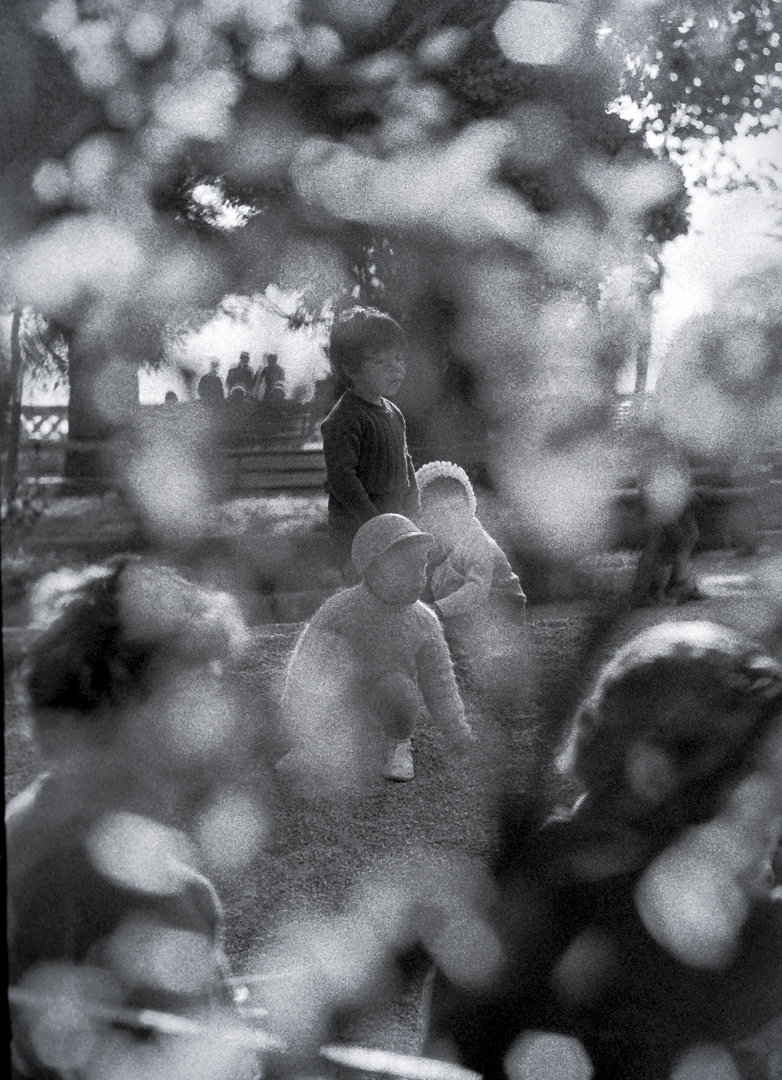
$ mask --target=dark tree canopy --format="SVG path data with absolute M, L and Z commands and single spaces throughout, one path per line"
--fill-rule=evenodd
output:
M 778 0 L 715 0 L 711 3 L 677 0 L 671 3 L 653 5 L 648 17 L 618 23 L 605 42 L 627 56 L 621 89 L 636 103 L 649 107 L 647 123 L 653 131 L 683 138 L 702 135 L 730 140 L 743 120 L 750 120 L 750 128 L 778 126 L 782 104 L 782 3 Z
M 684 5 L 601 0 L 585 5 L 526 4 L 568 28 L 570 44 L 558 59 L 516 48 L 495 29 L 515 5 L 497 0 L 165 0 L 151 6 L 144 0 L 11 0 L 2 10 L 6 119 L 0 163 L 8 195 L 0 223 L 9 251 L 0 285 L 9 300 L 28 304 L 67 329 L 78 387 L 102 393 L 122 381 L 102 374 L 159 359 L 164 330 L 217 305 L 228 294 L 254 294 L 270 285 L 311 290 L 315 304 L 349 302 L 357 292 L 406 317 L 420 357 L 404 403 L 414 422 L 452 432 L 471 427 L 462 402 L 442 408 L 448 365 L 471 373 L 476 424 L 518 433 L 528 399 L 553 382 L 582 399 L 606 396 L 626 348 L 619 321 L 601 320 L 596 303 L 603 280 L 619 267 L 629 268 L 630 291 L 648 293 L 647 256 L 686 229 L 687 196 L 681 171 L 663 143 L 651 148 L 647 136 L 674 130 L 676 87 L 692 84 L 688 100 L 729 97 L 722 120 L 687 127 L 695 134 L 730 133 L 736 99 L 767 115 L 778 92 L 771 23 L 780 6 L 771 2 L 745 44 L 735 28 L 752 22 L 715 0 L 709 18 L 725 21 L 744 67 L 725 52 L 706 65 L 700 14 L 688 29 Z M 639 130 L 609 107 L 624 91 L 635 95 Z M 522 452 L 507 445 L 498 456 L 500 472 Z M 687 79 L 672 70 L 679 54 L 690 57 Z M 123 411 L 107 398 L 104 409 L 109 426 Z M 525 447 L 546 443 L 528 426 Z M 746 90 L 725 81 L 729 65 Z M 645 95 L 660 87 L 657 113 Z M 656 77 L 647 60 L 678 79 Z M 523 19 L 514 44 L 526 41 Z

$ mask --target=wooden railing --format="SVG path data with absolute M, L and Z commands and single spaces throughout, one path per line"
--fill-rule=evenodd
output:
M 275 490 L 321 490 L 325 481 L 325 462 L 320 444 L 308 441 L 313 434 L 309 414 L 304 410 L 292 409 L 277 415 L 257 410 L 223 415 L 215 442 L 224 492 L 228 495 L 246 495 Z M 106 470 L 85 467 L 83 479 L 65 477 L 66 456 L 86 461 L 102 455 L 105 444 L 95 440 L 76 440 L 68 438 L 68 416 L 66 407 L 54 406 L 43 407 L 25 406 L 23 410 L 19 451 L 19 475 L 49 488 L 70 491 L 111 487 L 112 482 L 108 475 L 93 476 L 94 471 L 105 474 Z M 178 420 L 186 418 L 188 410 L 201 410 L 201 405 L 185 403 L 171 407 Z M 163 419 L 165 406 L 141 407 L 150 415 L 158 414 Z
M 21 412 L 21 423 L 20 438 L 22 444 L 36 441 L 45 442 L 62 442 L 67 440 L 69 427 L 67 406 L 23 406 Z

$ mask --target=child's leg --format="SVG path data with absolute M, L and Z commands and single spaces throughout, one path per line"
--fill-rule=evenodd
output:
M 372 696 L 373 708 L 379 720 L 385 739 L 383 774 L 388 779 L 399 781 L 413 780 L 414 772 L 410 740 L 420 706 L 417 684 L 410 678 L 399 672 L 382 677 L 373 689 Z
M 381 678 L 372 690 L 372 702 L 385 736 L 398 742 L 410 739 L 420 707 L 420 701 L 417 685 L 411 678 L 401 673 L 389 673 Z
M 670 559 L 664 549 L 664 539 L 662 527 L 658 526 L 652 528 L 646 540 L 637 564 L 635 577 L 631 592 L 631 601 L 636 607 L 663 602 L 672 569 Z
M 699 537 L 699 532 L 695 516 L 691 511 L 687 511 L 676 525 L 676 549 L 673 559 L 672 573 L 667 588 L 668 593 L 680 603 L 705 598 L 698 585 L 692 562 L 692 554 Z

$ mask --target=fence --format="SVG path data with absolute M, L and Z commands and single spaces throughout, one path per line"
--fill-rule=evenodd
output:
M 278 416 L 256 414 L 252 412 L 228 418 L 219 440 L 219 469 L 225 493 L 229 495 L 249 495 L 265 491 L 322 489 L 325 481 L 325 463 L 321 446 L 305 443 L 312 433 L 309 413 L 303 410 L 291 410 Z M 67 406 L 24 406 L 22 410 L 19 455 L 19 476 L 51 489 L 70 492 L 112 486 L 103 469 L 93 467 L 104 448 L 99 441 L 69 439 Z M 66 458 L 79 456 L 84 464 L 84 479 L 65 478 Z M 175 406 L 181 416 L 202 406 L 186 404 Z M 161 412 L 159 405 L 141 408 Z
M 224 433 L 219 454 L 223 489 L 227 495 L 248 495 L 277 490 L 322 490 L 325 482 L 325 463 L 320 445 L 305 443 L 313 428 L 307 413 L 301 409 L 275 418 L 248 413 Z M 759 532 L 782 531 L 782 442 L 760 457 L 748 476 L 741 480 L 696 474 L 695 481 L 706 505 L 704 531 L 710 545 L 751 549 Z M 54 489 L 76 490 L 79 483 L 64 480 L 66 454 L 95 458 L 101 450 L 96 442 L 69 440 L 67 406 L 26 406 L 22 408 L 19 456 L 19 475 Z M 637 487 L 632 480 L 616 494 L 616 531 L 620 544 L 636 546 L 641 536 Z M 616 431 L 631 438 L 633 430 L 653 405 L 649 395 L 620 395 L 613 402 L 613 426 Z M 441 456 L 436 447 L 415 447 L 421 461 Z M 482 447 L 464 447 L 464 465 L 471 453 L 480 464 Z M 196 409 L 200 406 L 184 404 L 173 408 Z
M 67 440 L 69 427 L 67 406 L 23 406 L 21 412 L 21 445 L 35 441 L 58 443 Z

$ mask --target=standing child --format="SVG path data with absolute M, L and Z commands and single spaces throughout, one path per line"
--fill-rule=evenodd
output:
M 340 560 L 348 561 L 352 539 L 359 527 L 377 514 L 394 513 L 415 517 L 418 512 L 418 494 L 413 464 L 408 452 L 404 419 L 401 412 L 387 397 L 396 393 L 404 382 L 406 339 L 400 326 L 390 317 L 374 309 L 356 307 L 346 312 L 333 325 L 330 337 L 330 360 L 336 376 L 346 389 L 321 426 L 326 464 L 330 527 Z
M 433 461 L 422 466 L 416 474 L 421 500 L 421 524 L 435 537 L 436 545 L 430 558 L 428 577 L 428 593 L 442 619 L 451 649 L 462 665 L 485 684 L 484 689 L 502 689 L 501 697 L 508 696 L 498 684 L 516 678 L 526 665 L 518 663 L 527 650 L 517 631 L 524 621 L 526 599 L 518 578 L 500 547 L 484 528 L 476 516 L 476 498 L 468 476 L 460 466 L 447 461 Z
M 372 743 L 381 739 L 382 772 L 386 778 L 399 781 L 412 780 L 414 771 L 410 739 L 420 707 L 420 695 L 436 723 L 455 746 L 463 746 L 473 738 L 457 689 L 446 642 L 434 613 L 419 600 L 425 586 L 427 557 L 433 539 L 400 514 L 384 514 L 372 518 L 356 532 L 351 553 L 362 582 L 329 598 L 313 617 L 299 641 L 290 664 L 283 699 L 283 714 L 296 745 L 283 768 L 300 769 L 316 782 L 332 788 L 354 784 L 376 768 Z

